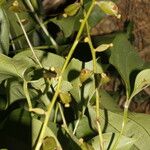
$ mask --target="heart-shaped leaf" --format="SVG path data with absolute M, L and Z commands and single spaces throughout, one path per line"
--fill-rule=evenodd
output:
M 112 65 L 117 69 L 121 76 L 124 81 L 126 88 L 127 91 L 130 96 L 131 89 L 130 82 L 130 76 L 131 72 L 136 70 L 141 69 L 144 63 L 140 58 L 129 41 L 128 42 L 128 38 L 126 34 L 120 33 L 122 34 L 117 34 L 113 42 L 113 47 L 109 49 L 111 49 L 111 55 L 110 60 L 109 60 Z M 123 46 L 124 45 L 126 46 Z
M 136 76 L 134 87 L 134 89 L 132 93 L 132 98 L 134 96 L 142 90 L 150 85 L 150 69 L 146 69 L 142 71 Z

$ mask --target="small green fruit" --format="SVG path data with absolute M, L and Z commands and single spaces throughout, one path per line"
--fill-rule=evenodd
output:
M 64 107 L 69 107 L 70 106 L 69 102 L 70 103 L 72 99 L 71 97 L 71 94 L 67 92 L 60 92 L 59 95 L 61 102 L 66 106 Z
M 121 16 L 118 11 L 118 7 L 117 6 L 114 2 L 110 1 L 100 1 L 95 3 L 101 8 L 101 10 L 105 12 L 106 14 L 115 16 L 119 19 Z
M 82 69 L 80 73 L 80 76 L 79 76 L 81 83 L 85 82 L 86 80 L 90 78 L 93 72 L 90 70 L 86 69 Z
M 80 3 L 76 2 L 68 6 L 64 9 L 65 14 L 68 16 L 72 16 L 76 14 L 80 8 L 81 7 Z

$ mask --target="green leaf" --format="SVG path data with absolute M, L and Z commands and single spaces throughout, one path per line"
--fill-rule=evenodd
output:
M 69 92 L 73 87 L 71 83 L 67 81 L 63 80 L 61 86 L 61 90 L 60 88 L 61 92 Z
M 14 0 L 8 0 L 4 8 L 10 24 L 10 36 L 12 40 L 13 38 L 13 49 L 15 50 L 26 49 L 28 46 L 28 44 L 26 40 L 22 30 L 19 24 L 15 14 L 13 10 L 12 12 L 10 9 L 12 7 L 13 9 L 13 4 Z M 34 18 L 33 15 L 31 17 L 31 13 L 28 13 L 25 3 L 27 1 L 17 0 L 18 4 L 19 2 L 19 7 L 14 8 L 19 10 L 19 17 L 21 20 L 25 20 L 26 24 L 24 26 L 26 32 L 33 31 L 28 34 L 29 39 L 31 39 L 34 41 L 38 39 L 36 36 L 36 39 L 32 39 L 35 34 L 36 33 L 36 29 L 37 23 Z
M 143 114 L 137 113 L 139 114 L 134 113 L 130 113 L 128 119 L 129 117 L 129 121 L 126 127 L 125 133 L 128 137 L 132 137 L 136 139 L 135 145 L 138 149 L 143 150 L 143 149 L 145 150 L 149 150 L 150 145 L 149 140 L 150 142 L 150 130 L 149 126 L 150 120 L 149 115 L 145 114 Z
M 52 53 L 48 53 L 40 50 L 34 50 L 38 58 L 42 64 L 44 68 L 48 70 L 52 67 L 57 68 L 58 70 L 62 70 L 61 69 L 64 63 L 65 59 L 62 57 Z M 31 50 L 28 50 L 24 51 L 15 55 L 14 59 L 17 60 L 21 61 L 22 60 L 23 60 L 32 66 L 36 66 L 37 68 L 37 65 L 32 53 Z
M 75 59 L 72 59 L 65 71 L 64 75 L 63 76 L 64 80 L 65 80 L 69 81 L 72 85 L 73 87 L 70 91 L 70 92 L 76 101 L 79 102 L 80 100 L 80 82 L 79 77 L 80 71 L 82 67 L 82 65 L 80 61 Z
M 59 18 L 55 18 L 51 19 L 52 22 L 59 26 L 59 27 L 63 32 L 65 36 L 65 37 L 69 37 L 70 35 L 76 31 L 78 31 L 79 28 L 81 23 L 79 21 L 82 17 L 83 19 L 83 10 L 80 9 L 78 13 L 76 15 L 69 17 L 66 18 L 64 17 L 57 19 Z M 88 19 L 89 26 L 92 28 L 93 27 L 101 20 L 104 15 L 104 14 L 98 7 L 97 5 L 92 12 L 89 18 Z M 89 3 L 85 4 L 85 9 L 88 10 L 89 6 L 90 8 L 91 2 L 87 2 Z
M 140 58 L 138 55 L 138 54 L 134 49 L 130 42 L 128 40 L 128 36 L 127 38 L 126 34 L 118 34 L 115 38 L 113 42 L 113 46 L 114 45 L 111 49 L 111 55 L 110 60 L 109 60 L 112 65 L 117 69 L 121 76 L 124 81 L 128 94 L 130 94 L 131 90 L 130 81 L 130 75 L 132 72 L 142 68 L 142 67 L 144 63 Z
M 36 119 L 32 119 L 32 146 L 34 146 L 38 137 L 39 133 L 41 130 L 40 131 L 42 124 L 42 122 Z M 61 149 L 60 150 L 62 149 L 60 144 L 53 132 L 52 133 L 51 129 L 47 127 L 46 130 L 44 137 L 45 138 L 49 137 L 47 138 L 51 137 L 53 138 L 53 141 L 54 139 L 57 145 L 57 149 Z M 43 141 L 44 143 L 42 144 L 45 144 L 45 141 Z
M 79 103 L 80 102 L 84 99 L 85 100 L 89 99 L 93 94 L 94 92 L 94 82 L 92 82 L 93 80 L 93 76 L 91 76 L 85 83 L 83 87 L 80 80 L 80 74 L 82 69 L 91 70 L 93 70 L 93 62 L 91 61 L 85 63 L 80 61 L 76 59 L 72 59 L 65 71 L 64 76 L 63 75 L 64 80 L 68 80 L 72 85 L 73 87 L 70 91 L 70 92 L 75 100 Z M 97 59 L 97 73 L 102 73 L 103 71 L 102 66 L 101 68 L 101 63 L 100 65 Z M 81 91 L 84 90 L 84 93 L 81 94 Z M 82 67 L 83 66 L 85 67 Z
M 33 87 L 34 88 L 37 90 L 41 91 L 43 93 L 45 91 L 46 87 L 46 83 L 44 79 L 45 78 L 40 78 L 40 79 L 32 81 L 31 84 Z
M 31 67 L 30 64 L 29 64 L 22 60 L 15 60 L 12 58 L 10 58 L 2 54 L 0 54 L 0 82 L 4 80 L 5 79 L 9 78 L 16 77 L 24 78 L 24 74 L 27 69 Z
M 135 139 L 134 138 L 130 138 L 125 136 L 121 136 L 121 139 L 116 149 L 117 150 L 131 150 L 131 148 L 135 142 Z M 109 149 L 107 148 L 111 149 L 111 146 L 108 144 L 110 144 L 112 139 L 113 139 L 113 141 L 117 139 L 119 135 L 117 132 L 116 134 L 110 133 L 104 133 L 103 136 L 103 140 L 105 141 L 104 144 L 104 149 Z M 96 150 L 100 149 L 99 138 L 99 136 L 97 136 L 93 138 L 88 142 L 94 147 L 94 150 Z M 114 142 L 111 144 L 112 145 Z
M 94 133 L 94 132 L 89 123 L 89 121 L 87 117 L 85 116 L 83 116 L 80 120 L 78 126 L 76 130 L 76 134 L 77 138 L 80 138 L 78 139 L 83 138 L 89 136 L 89 135 L 93 135 Z M 77 122 L 78 121 L 75 121 L 71 123 L 70 122 L 69 127 L 72 131 L 74 127 L 74 126 Z
M 105 91 L 102 89 L 100 89 L 99 92 L 99 94 L 101 98 L 101 103 L 102 107 L 110 111 L 115 112 L 122 112 L 123 110 L 119 108 L 119 107 L 116 100 Z
M 7 16 L 4 9 L 1 7 L 0 10 L 0 53 L 2 53 L 7 55 L 9 51 L 9 33 L 10 35 L 9 22 Z
M 9 108 L 9 113 L 7 113 L 4 117 L 3 123 L 1 119 L 0 130 L 0 146 L 5 145 L 5 147 L 9 148 L 10 146 L 13 149 L 24 149 L 22 150 L 30 149 L 31 147 L 31 135 L 32 137 L 31 130 L 31 118 L 30 113 L 21 108 L 17 109 L 13 109 L 10 110 Z
M 134 143 L 137 148 L 141 150 L 149 150 L 150 144 L 150 127 L 149 129 L 150 120 L 149 115 L 145 114 L 133 113 L 129 113 L 128 117 L 128 121 L 125 127 L 125 129 L 123 135 L 127 137 L 135 139 L 135 143 Z M 104 110 L 100 110 L 100 117 L 101 127 L 104 132 L 107 133 L 111 132 L 115 133 L 119 133 L 121 131 L 122 123 L 123 111 L 122 113 L 116 112 L 117 113 L 113 112 Z M 96 110 L 94 107 L 90 106 L 88 106 L 92 127 L 96 130 L 97 127 L 96 122 Z
M 99 8 L 98 6 L 95 6 L 92 12 L 91 13 L 91 14 L 88 19 L 88 22 L 91 29 L 93 27 L 96 26 L 96 24 L 100 22 L 100 21 L 105 15 Z M 91 2 L 89 2 L 85 5 L 85 9 L 88 10 L 91 4 Z
M 7 117 L 6 115 L 5 118 L 5 119 L 0 125 L 0 138 L 1 142 L 0 145 L 4 143 L 7 147 L 11 147 L 10 146 L 14 149 L 23 149 L 23 150 L 27 149 L 31 149 L 31 146 L 33 147 L 38 137 L 42 124 L 42 122 L 34 118 L 31 118 L 31 113 L 21 108 L 13 110 L 11 110 Z M 48 128 L 47 126 L 46 131 L 44 138 L 51 137 L 56 141 L 57 147 L 57 148 L 61 150 L 62 149 L 56 137 L 49 127 Z M 55 125 L 50 123 L 50 126 L 56 128 L 53 126 Z M 5 142 L 9 140 L 9 142 Z M 3 126 L 2 124 L 3 122 Z M 31 144 L 32 141 L 32 145 Z
M 134 96 L 142 90 L 150 85 L 150 69 L 146 69 L 142 71 L 136 76 L 134 87 L 134 89 L 132 93 L 132 96 Z
M 12 104 L 17 101 L 21 100 L 26 99 L 23 89 L 23 83 L 21 81 L 17 81 L 13 79 L 8 79 L 6 83 L 7 99 L 6 99 L 8 103 L 7 104 L 8 106 Z M 29 89 L 29 92 L 31 100 L 32 100 L 36 97 L 38 97 L 40 93 L 39 92 L 34 90 L 35 89 Z
M 6 88 L 7 90 L 7 96 L 8 100 L 7 98 L 9 105 L 18 100 L 25 99 L 25 97 L 23 89 L 23 84 L 21 82 L 13 80 L 9 79 L 11 80 L 7 80 Z
M 79 20 L 80 16 L 79 18 L 78 13 L 75 19 L 75 17 L 70 17 L 58 19 L 59 18 L 53 18 L 51 21 L 57 25 L 59 26 L 59 27 L 63 32 L 65 37 L 68 37 L 74 32 L 75 28 L 75 23 L 78 22 L 78 27 L 79 25 Z

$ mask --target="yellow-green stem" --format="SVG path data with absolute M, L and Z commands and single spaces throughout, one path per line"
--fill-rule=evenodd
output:
M 33 47 L 27 35 L 23 25 L 17 13 L 15 13 L 17 19 L 21 27 L 25 37 L 29 46 L 36 61 L 39 65 L 42 69 L 43 67 L 38 58 L 35 52 L 34 51 Z
M 58 106 L 62 117 L 63 123 L 63 124 L 67 129 L 68 131 L 68 129 L 65 117 L 60 103 L 58 103 Z
M 56 123 L 58 112 L 58 107 L 59 109 L 58 104 L 56 104 L 55 112 L 54 117 L 54 121 L 52 122 Z
M 27 101 L 29 109 L 29 112 L 32 108 L 32 104 L 31 101 L 28 90 L 28 85 L 27 81 L 24 80 L 23 85 L 24 94 L 25 94 Z
M 101 126 L 99 120 L 96 121 L 97 125 L 97 128 L 99 136 L 100 146 L 100 150 L 104 150 L 104 145 L 102 131 Z
M 75 49 L 79 41 L 79 39 L 81 35 L 84 28 L 86 22 L 90 14 L 93 9 L 95 4 L 95 0 L 93 0 L 91 5 L 87 13 L 87 14 L 81 23 L 81 25 L 75 40 L 69 53 L 64 64 L 60 74 L 57 87 L 51 102 L 48 107 L 48 111 L 47 111 L 45 119 L 41 130 L 37 144 L 35 150 L 39 150 L 42 144 L 42 143 L 44 136 L 47 125 L 51 114 L 52 109 L 55 103 L 58 96 L 62 81 L 62 76 L 68 64 Z
M 88 22 L 86 22 L 87 36 L 88 40 L 87 38 L 87 41 L 91 50 L 93 63 L 93 65 L 94 79 L 96 98 L 96 110 L 97 126 L 99 135 L 99 139 L 101 150 L 104 150 L 104 145 L 102 133 L 101 126 L 99 121 L 100 117 L 100 101 L 99 90 L 98 92 L 99 88 L 98 88 L 96 83 L 97 81 L 96 77 L 97 73 L 97 69 L 96 60 L 96 55 L 95 50 L 93 46 L 90 34 L 90 30 L 89 27 Z M 86 12 L 83 13 L 86 15 Z
M 128 114 L 128 110 L 130 103 L 131 99 L 127 100 L 126 100 L 124 108 L 123 118 L 121 130 L 118 137 L 115 142 L 112 148 L 112 150 L 116 150 L 118 144 L 119 144 L 121 137 L 123 134 L 125 128 L 126 122 L 127 124 Z
M 60 103 L 58 104 L 60 112 L 62 117 L 63 123 L 63 127 L 65 130 L 70 136 L 75 143 L 80 146 L 81 145 L 79 141 L 70 131 L 67 126 L 66 120 L 64 114 Z

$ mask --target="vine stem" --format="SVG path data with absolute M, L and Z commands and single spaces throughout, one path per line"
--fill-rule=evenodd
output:
M 17 19 L 20 25 L 25 36 L 27 42 L 29 46 L 36 61 L 39 65 L 42 69 L 43 67 L 38 58 L 35 52 L 34 51 L 33 47 L 28 37 L 24 27 L 17 13 L 15 13 Z
M 100 147 L 101 150 L 104 150 L 104 144 L 103 140 L 102 131 L 99 119 L 100 119 L 100 101 L 99 90 L 98 92 L 99 88 L 98 86 L 97 88 L 97 82 L 96 84 L 97 80 L 97 76 L 96 78 L 97 72 L 96 59 L 96 55 L 95 50 L 93 46 L 90 34 L 90 30 L 89 27 L 88 22 L 86 22 L 87 36 L 85 39 L 85 42 L 88 42 L 89 46 L 91 50 L 93 63 L 93 65 L 94 79 L 96 98 L 96 116 L 97 120 L 96 120 L 99 137 Z M 86 11 L 85 14 L 86 16 Z
M 29 112 L 32 108 L 32 105 L 31 100 L 29 95 L 28 86 L 28 82 L 25 80 L 24 79 L 23 86 L 24 94 L 25 94 L 27 101 L 29 109 Z
M 128 115 L 128 111 L 130 103 L 133 97 L 131 96 L 130 98 L 126 100 L 124 107 L 123 119 L 122 124 L 121 130 L 118 137 L 115 142 L 112 148 L 112 150 L 116 150 L 117 146 L 119 143 L 121 139 L 121 137 L 123 134 L 125 128 L 126 122 L 127 124 Z
M 36 20 L 39 24 L 42 29 L 46 35 L 50 40 L 52 44 L 56 51 L 56 53 L 58 49 L 58 45 L 51 35 L 50 35 L 43 22 L 39 17 L 37 14 L 36 12 L 35 14 L 35 11 L 30 1 L 31 0 L 27 0 L 28 5 Z
M 51 102 L 48 107 L 48 108 L 45 118 L 42 128 L 40 133 L 39 138 L 36 145 L 35 150 L 39 150 L 42 144 L 42 143 L 44 136 L 47 125 L 51 114 L 52 109 L 55 103 L 58 96 L 62 81 L 62 76 L 68 64 L 75 49 L 79 41 L 79 39 L 82 33 L 87 20 L 93 9 L 95 5 L 95 0 L 93 0 L 89 9 L 86 15 L 83 20 L 82 19 L 81 25 L 79 29 L 78 33 L 73 44 L 67 57 L 61 71 L 60 75 L 58 79 L 58 82 L 57 87 Z
M 124 107 L 123 119 L 122 126 L 120 133 L 113 146 L 112 150 L 116 150 L 117 146 L 119 143 L 121 139 L 121 137 L 123 134 L 125 127 L 125 126 L 127 122 L 128 116 L 128 112 L 129 106 L 131 102 L 131 101 L 133 98 L 137 93 L 135 93 L 134 90 L 130 96 L 129 98 L 129 93 L 127 89 L 126 90 L 126 98 L 127 96 L 126 101 Z
M 81 144 L 77 138 L 75 138 L 77 137 L 73 135 L 69 130 L 67 126 L 67 123 L 63 112 L 62 107 L 60 103 L 58 103 L 59 109 L 62 117 L 63 123 L 62 127 L 63 127 L 68 134 L 73 140 L 75 143 L 78 143 L 76 144 L 80 146 Z
M 57 119 L 58 111 L 59 107 L 57 102 L 56 107 L 54 115 L 54 119 L 53 122 L 56 123 Z

